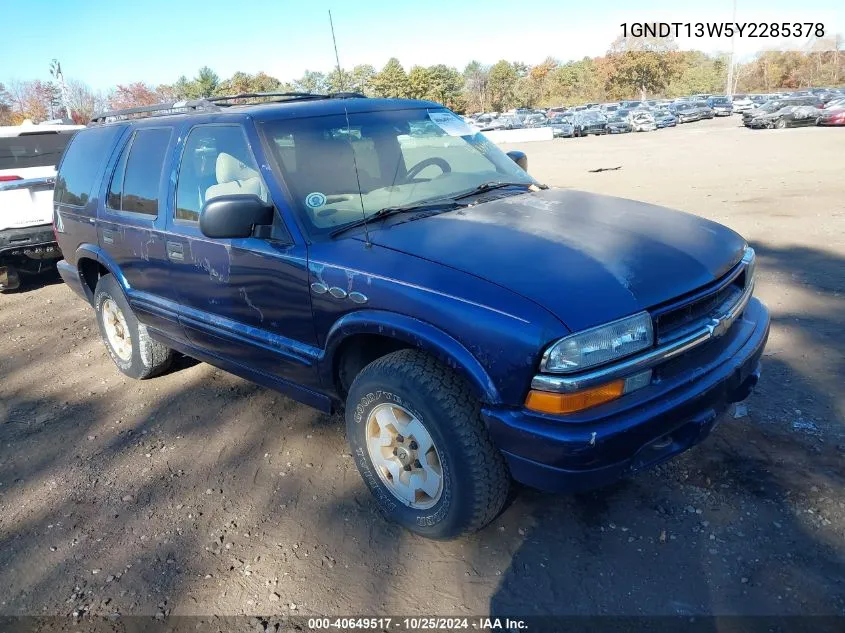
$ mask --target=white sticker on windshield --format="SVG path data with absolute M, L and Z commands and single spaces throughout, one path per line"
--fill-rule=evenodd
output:
M 319 192 L 312 192 L 305 197 L 305 203 L 309 208 L 314 209 L 319 208 L 326 204 L 327 198 L 323 193 Z
M 429 112 L 428 115 L 431 121 L 443 130 L 447 134 L 451 136 L 461 136 L 474 135 L 476 132 L 467 125 L 464 121 L 454 114 L 447 112 Z

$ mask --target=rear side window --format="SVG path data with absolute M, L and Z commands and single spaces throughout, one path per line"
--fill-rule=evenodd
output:
M 57 165 L 65 148 L 73 135 L 76 130 L 64 132 L 46 132 L 32 133 L 9 137 L 0 137 L 0 170 L 10 170 L 37 167 L 53 166 Z
M 83 129 L 75 135 L 67 149 L 61 163 L 55 187 L 54 200 L 62 205 L 85 206 L 100 175 L 116 137 L 124 129 L 118 126 Z
M 108 206 L 115 210 L 157 216 L 159 207 L 159 192 L 166 153 L 170 142 L 171 128 L 138 129 L 124 149 L 113 175 L 108 196 Z

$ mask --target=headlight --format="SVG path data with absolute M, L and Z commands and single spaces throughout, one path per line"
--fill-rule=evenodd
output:
M 540 365 L 540 371 L 554 373 L 572 373 L 624 357 L 651 347 L 653 343 L 652 319 L 646 311 L 641 313 L 568 336 L 558 341 L 546 350 Z

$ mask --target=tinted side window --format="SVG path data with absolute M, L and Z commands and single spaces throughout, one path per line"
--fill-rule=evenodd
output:
M 170 141 L 171 129 L 143 129 L 136 132 L 131 147 L 125 169 L 121 210 L 150 215 L 157 215 L 159 202 L 158 197 L 166 151 Z
M 124 129 L 118 126 L 83 129 L 74 136 L 62 159 L 55 187 L 54 197 L 57 202 L 69 205 L 84 206 L 88 201 L 95 183 L 103 168 L 115 138 Z
M 120 210 L 122 198 L 124 177 L 127 161 L 134 137 L 133 135 L 126 144 L 122 152 L 113 174 L 112 179 L 107 197 L 106 205 L 111 209 Z

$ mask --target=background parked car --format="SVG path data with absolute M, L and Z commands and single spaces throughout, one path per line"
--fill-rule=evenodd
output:
M 827 110 L 832 109 L 841 108 L 845 107 L 845 97 L 838 96 L 838 97 L 829 101 L 824 105 L 824 109 Z
M 741 113 L 749 110 L 754 107 L 754 103 L 748 95 L 742 94 L 737 94 L 732 97 L 733 113 Z
M 657 129 L 654 117 L 650 110 L 643 108 L 636 108 L 638 109 L 631 110 L 628 117 L 634 132 L 644 132 L 653 131 Z
M 573 118 L 574 132 L 574 136 L 583 137 L 591 134 L 598 135 L 602 135 L 607 134 L 607 119 L 600 113 L 596 111 L 581 111 L 575 113 Z
M 677 117 L 667 108 L 657 108 L 653 110 L 656 127 L 659 129 L 670 127 L 674 127 L 677 125 L 678 121 Z
M 710 119 L 714 118 L 715 114 L 714 109 L 709 106 L 707 100 L 700 100 L 694 102 L 694 106 L 698 109 L 699 113 L 699 119 Z
M 21 125 L 0 127 L 0 290 L 11 290 L 19 286 L 19 274 L 35 274 L 54 265 L 61 256 L 52 229 L 53 192 L 56 174 L 56 166 L 66 146 L 75 132 L 84 126 L 56 123 L 34 124 L 27 122 Z
M 733 111 L 733 104 L 730 98 L 726 96 L 713 96 L 706 100 L 707 106 L 713 109 L 715 116 L 730 116 Z
M 823 126 L 845 126 L 845 107 L 841 108 L 832 108 L 823 110 L 818 122 L 818 125 Z
M 761 114 L 750 121 L 749 126 L 754 129 L 769 129 L 773 128 L 782 129 L 789 127 L 812 126 L 816 125 L 819 121 L 821 114 L 820 110 L 812 106 L 798 106 L 790 105 L 779 109 L 774 112 Z
M 548 124 L 552 129 L 554 138 L 571 138 L 574 132 L 574 128 L 571 117 L 559 116 L 555 116 L 548 120 Z
M 628 133 L 633 131 L 633 128 L 628 118 L 630 110 L 621 108 L 607 114 L 607 131 L 611 134 Z
M 670 112 L 676 117 L 679 123 L 687 123 L 697 121 L 701 119 L 701 110 L 692 103 L 684 101 L 671 104 L 669 107 Z
M 522 126 L 528 128 L 534 128 L 546 126 L 548 120 L 546 116 L 542 114 L 537 113 L 533 113 L 525 116 L 522 121 Z
M 761 107 L 743 113 L 743 124 L 749 126 L 752 119 L 765 114 L 770 114 L 776 112 L 782 108 L 788 106 L 809 106 L 821 109 L 823 104 L 816 96 L 805 96 L 803 97 L 794 97 L 774 99 L 766 102 Z

